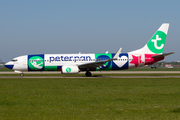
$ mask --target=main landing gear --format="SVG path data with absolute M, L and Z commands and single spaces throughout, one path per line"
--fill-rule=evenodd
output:
M 87 71 L 86 71 L 85 75 L 88 77 L 90 77 L 92 75 L 91 72 Z
M 22 77 L 25 75 L 22 73 L 19 75 Z

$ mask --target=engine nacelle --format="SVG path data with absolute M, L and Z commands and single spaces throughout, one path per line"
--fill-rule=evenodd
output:
M 64 66 L 62 66 L 62 70 L 61 73 L 64 74 L 78 74 L 79 73 L 79 69 L 78 66 L 72 66 L 68 65 L 70 66 L 66 65 Z

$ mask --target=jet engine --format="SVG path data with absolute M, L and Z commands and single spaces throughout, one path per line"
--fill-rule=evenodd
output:
M 64 66 L 62 66 L 62 70 L 61 73 L 64 74 L 78 74 L 79 73 L 79 69 L 78 66 L 72 66 L 68 65 L 70 66 L 66 65 Z

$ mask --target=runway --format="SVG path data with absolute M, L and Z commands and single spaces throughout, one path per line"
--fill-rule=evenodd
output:
M 13 78 L 11 79 L 16 78 L 21 78 L 19 79 L 28 78 L 76 78 L 80 79 L 85 78 L 87 79 L 92 78 L 180 78 L 180 76 L 95 76 L 89 77 L 83 76 L 85 77 L 73 76 L 75 77 L 69 76 L 26 76 L 22 77 L 18 76 L 0 76 L 0 78 Z
M 180 75 L 180 71 L 93 71 L 90 73 L 95 74 L 148 74 L 152 73 L 150 74 L 155 73 L 165 73 L 163 74 L 169 73 L 173 74 L 174 73 L 179 73 Z M 22 72 L 25 74 L 61 74 L 61 72 L 57 71 L 52 71 L 48 72 L 50 71 L 45 71 L 41 72 L 37 71 L 38 72 Z M 12 71 L 11 72 L 7 71 L 9 72 L 0 72 L 0 74 L 18 74 L 20 73 L 16 73 Z M 78 74 L 85 74 L 85 72 L 81 72 Z
M 142 75 L 140 76 L 127 76 L 129 75 L 125 76 L 126 75 L 120 76 L 115 75 L 118 74 L 155 74 L 153 73 L 158 74 L 180 74 L 180 72 L 180 71 L 105 71 L 101 72 L 92 72 L 92 77 L 80 76 L 67 76 L 69 75 L 63 76 L 56 76 L 52 74 L 61 74 L 60 72 L 24 72 L 24 74 L 50 74 L 52 75 L 46 76 L 22 76 L 24 77 L 16 76 L 0 76 L 0 78 L 88 78 L 86 79 L 93 78 L 180 78 L 180 75 L 179 76 L 174 75 L 170 76 L 145 76 L 147 75 L 143 76 Z M 18 74 L 20 73 L 8 72 L 0 72 L 0 74 Z M 103 74 L 115 74 L 112 76 L 103 76 Z M 83 74 L 86 72 L 82 72 L 79 74 Z

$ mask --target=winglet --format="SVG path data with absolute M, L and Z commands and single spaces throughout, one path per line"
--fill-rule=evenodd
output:
M 119 49 L 116 53 L 112 59 L 115 60 L 117 60 L 119 55 L 121 52 L 122 48 L 119 48 Z

